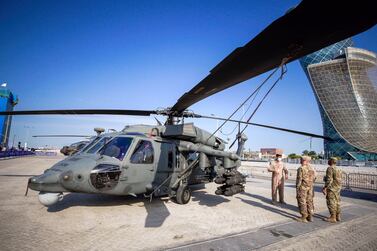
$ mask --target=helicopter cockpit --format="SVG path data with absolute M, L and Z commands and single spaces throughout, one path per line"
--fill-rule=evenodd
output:
M 91 154 L 95 153 L 105 145 L 112 137 L 109 135 L 102 135 L 95 138 L 95 139 L 82 149 L 79 153 L 86 153 Z
M 100 155 L 103 155 L 115 158 L 121 161 L 122 161 L 126 154 L 131 144 L 133 139 L 129 137 L 115 137 L 109 141 L 103 146 L 99 152 Z

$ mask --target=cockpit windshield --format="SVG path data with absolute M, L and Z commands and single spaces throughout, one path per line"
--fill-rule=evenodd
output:
M 81 152 L 85 152 L 94 145 L 101 139 L 101 137 L 97 137 L 95 138 L 86 145 L 81 151 Z
M 92 147 L 88 148 L 89 149 L 85 152 L 91 154 L 95 153 L 99 150 L 105 145 L 108 143 L 111 138 L 112 137 L 109 136 L 105 137 L 101 137 L 100 140 L 97 141 Z
M 122 161 L 127 152 L 132 142 L 132 138 L 126 137 L 117 137 L 113 139 L 110 142 L 104 146 L 100 153 L 107 156 L 116 158 Z

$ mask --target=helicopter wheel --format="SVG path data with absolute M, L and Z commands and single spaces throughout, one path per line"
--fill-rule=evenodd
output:
M 190 201 L 191 197 L 191 191 L 188 187 L 187 185 L 180 185 L 178 189 L 176 195 L 176 202 L 179 204 L 186 204 Z

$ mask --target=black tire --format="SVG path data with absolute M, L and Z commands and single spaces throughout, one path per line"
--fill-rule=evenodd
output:
M 180 185 L 177 191 L 176 198 L 176 202 L 179 204 L 186 204 L 190 201 L 191 197 L 191 191 L 188 187 L 187 185 Z

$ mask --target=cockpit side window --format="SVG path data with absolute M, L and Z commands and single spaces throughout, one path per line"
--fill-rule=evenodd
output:
M 152 164 L 154 160 L 154 150 L 151 142 L 146 140 L 140 140 L 137 145 L 130 159 L 130 162 L 134 164 Z
M 130 146 L 133 139 L 128 137 L 116 137 L 107 144 L 105 145 L 101 151 L 101 154 L 107 156 L 116 158 L 122 161 L 128 150 Z

